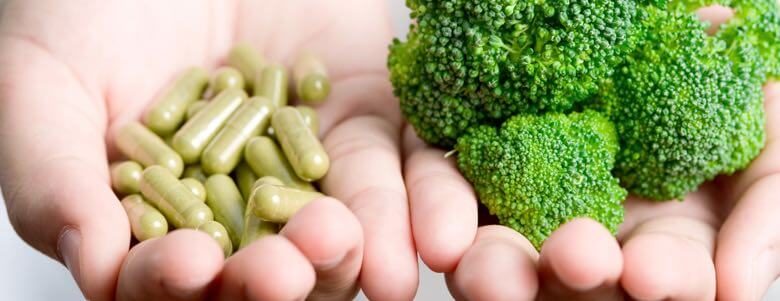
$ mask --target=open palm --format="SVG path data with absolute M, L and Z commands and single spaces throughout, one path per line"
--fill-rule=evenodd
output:
M 244 0 L 222 1 L 110 1 L 94 0 L 62 1 L 12 1 L 7 2 L 0 23 L 0 136 L 0 180 L 13 226 L 23 239 L 40 251 L 66 264 L 88 300 L 200 300 L 215 298 L 230 300 L 292 300 L 309 296 L 314 299 L 344 299 L 355 295 L 357 281 L 371 299 L 412 299 L 417 285 L 417 268 L 400 165 L 400 140 L 401 118 L 387 80 L 385 64 L 386 47 L 391 35 L 384 2 L 359 0 L 323 1 Z M 332 75 L 333 92 L 327 103 L 317 108 L 322 124 L 320 135 L 332 160 L 331 170 L 321 184 L 327 194 L 340 200 L 322 199 L 307 206 L 286 225 L 279 236 L 264 238 L 224 261 L 218 246 L 205 235 L 191 230 L 176 231 L 163 238 L 142 242 L 129 250 L 130 229 L 122 208 L 110 188 L 107 161 L 118 156 L 112 140 L 113 132 L 124 123 L 138 119 L 151 100 L 176 74 L 190 65 L 218 66 L 236 41 L 246 41 L 261 50 L 268 59 L 288 65 L 300 50 L 310 50 L 323 58 Z
M 452 158 L 446 159 L 443 151 L 428 147 L 417 138 L 410 127 L 404 133 L 405 177 L 409 194 L 413 229 L 416 245 L 423 261 L 435 271 L 446 273 L 450 292 L 459 300 L 622 300 L 627 297 L 638 300 L 712 300 L 716 297 L 721 300 L 759 300 L 780 270 L 780 253 L 776 250 L 780 240 L 780 220 L 776 217 L 780 209 L 776 192 L 780 182 L 780 84 L 770 84 L 765 89 L 767 144 L 762 153 L 747 170 L 734 176 L 719 178 L 687 196 L 684 202 L 655 203 L 631 198 L 626 202 L 626 218 L 616 239 L 602 226 L 590 219 L 576 219 L 562 226 L 550 236 L 539 253 L 521 234 L 503 226 L 487 225 L 480 214 L 476 197 L 469 183 L 460 175 Z M 727 17 L 709 15 L 722 23 Z

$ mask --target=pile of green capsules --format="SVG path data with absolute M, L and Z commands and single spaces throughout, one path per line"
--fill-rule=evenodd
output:
M 121 202 L 127 214 L 134 237 L 141 241 L 165 235 L 172 228 L 191 228 L 206 232 L 220 244 L 226 256 L 264 236 L 276 233 L 287 220 L 309 202 L 322 196 L 311 183 L 324 177 L 330 167 L 329 158 L 317 137 L 319 120 L 313 108 L 305 106 L 288 107 L 288 73 L 283 66 L 265 63 L 260 54 L 246 44 L 238 44 L 229 53 L 226 66 L 218 69 L 210 77 L 206 70 L 196 67 L 186 70 L 160 96 L 143 117 L 143 123 L 132 122 L 120 128 L 115 137 L 117 147 L 128 159 L 111 165 L 112 186 L 116 194 L 124 197 Z M 292 72 L 295 96 L 306 104 L 318 104 L 325 100 L 331 90 L 325 65 L 310 53 L 297 57 Z

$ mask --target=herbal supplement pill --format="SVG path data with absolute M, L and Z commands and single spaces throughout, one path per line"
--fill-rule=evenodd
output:
M 207 86 L 209 79 L 207 71 L 199 67 L 193 67 L 186 71 L 178 78 L 161 94 L 152 107 L 148 110 L 144 116 L 144 123 L 155 133 L 161 136 L 166 136 L 173 133 L 180 125 L 184 119 L 188 106 L 200 98 Z
M 210 174 L 226 174 L 230 172 L 234 169 L 241 159 L 243 150 L 247 142 L 251 137 L 256 136 L 265 131 L 270 121 L 270 117 L 274 109 L 273 105 L 268 99 L 260 97 L 253 97 L 245 101 L 230 118 L 225 125 L 208 145 L 203 152 L 201 161 L 204 171 Z
M 197 227 L 197 230 L 204 232 L 213 238 L 219 244 L 222 249 L 225 256 L 226 257 L 230 256 L 233 251 L 233 245 L 229 234 L 224 226 L 218 222 L 214 221 L 209 221 L 204 223 Z
M 134 194 L 126 197 L 120 202 L 127 214 L 133 235 L 137 240 L 142 241 L 153 238 L 164 236 L 168 231 L 168 224 L 166 219 L 157 209 L 150 205 L 140 195 Z
M 314 181 L 323 177 L 328 171 L 330 162 L 328 156 L 319 140 L 306 125 L 302 116 L 297 109 L 290 107 L 286 107 L 277 110 L 272 117 L 272 124 L 276 132 L 276 136 L 286 156 L 298 177 L 307 181 Z
M 111 181 L 113 190 L 118 194 L 123 195 L 127 195 L 137 193 L 139 192 L 139 184 L 143 170 L 143 168 L 139 163 L 132 161 L 122 161 L 124 162 L 115 163 L 110 166 Z
M 211 209 L 214 214 L 215 220 L 224 225 L 235 245 L 239 245 L 244 225 L 244 210 L 246 206 L 238 188 L 229 176 L 221 174 L 216 174 L 209 177 L 205 184 L 207 194 L 206 203 Z
M 306 103 L 315 104 L 321 103 L 328 95 L 330 91 L 330 84 L 325 66 L 317 57 L 309 53 L 305 53 L 298 57 L 293 68 L 293 78 L 295 82 L 296 89 L 296 93 L 300 100 Z
M 165 167 L 177 178 L 181 175 L 183 168 L 182 158 L 172 149 L 163 140 L 141 124 L 136 122 L 130 122 L 119 130 L 115 138 L 117 146 L 121 152 L 129 158 L 147 167 L 154 165 L 159 165 Z
M 185 178 L 181 180 L 181 181 L 199 200 L 204 201 L 206 200 L 206 190 L 203 184 L 198 180 L 194 178 Z
M 188 165 L 184 170 L 183 175 L 182 173 L 182 178 L 192 178 L 197 180 L 202 183 L 206 182 L 207 176 L 200 165 Z
M 287 73 L 283 66 L 279 65 L 271 65 L 264 68 L 260 75 L 255 80 L 254 91 L 254 95 L 264 97 L 270 100 L 276 108 L 279 108 L 286 105 L 288 100 L 287 89 L 288 82 Z
M 207 105 L 209 103 L 205 100 L 199 100 L 195 102 L 188 106 L 186 114 L 186 118 L 187 120 L 191 119 Z
M 216 95 L 228 88 L 244 89 L 245 82 L 243 76 L 237 69 L 229 67 L 221 67 L 215 71 L 215 73 L 211 80 L 210 84 L 210 88 L 212 95 Z
M 198 199 L 185 184 L 181 183 L 177 178 L 166 169 L 159 166 L 152 166 L 145 169 L 143 173 L 140 185 L 140 189 L 144 197 L 153 205 L 162 212 L 169 222 L 176 228 L 195 228 L 205 222 L 213 220 L 213 214 L 209 207 Z
M 261 219 L 272 222 L 279 223 L 286 223 L 293 215 L 307 204 L 312 201 L 323 196 L 320 192 L 305 191 L 292 188 L 268 184 L 262 184 L 253 191 L 252 197 L 249 201 L 253 203 L 253 211 L 254 215 Z
M 242 75 L 245 80 L 245 84 L 247 88 L 251 89 L 255 78 L 260 75 L 261 72 L 265 65 L 263 57 L 252 47 L 246 43 L 238 43 L 232 48 L 227 57 L 227 65 L 236 68 Z
M 304 119 L 304 121 L 310 129 L 315 136 L 317 136 L 319 132 L 319 120 L 316 112 L 313 108 L 306 106 L 297 106 L 296 109 L 298 109 Z M 266 136 L 276 139 L 275 129 L 270 125 L 266 131 Z
M 244 200 L 248 200 L 249 197 L 252 191 L 253 186 L 257 179 L 257 177 L 251 169 L 245 162 L 241 162 L 237 167 L 235 173 L 236 182 L 238 186 Z
M 313 185 L 297 177 L 291 167 L 281 150 L 271 138 L 263 136 L 251 138 L 246 147 L 244 155 L 247 163 L 258 177 L 272 176 L 282 181 L 288 186 L 305 190 L 314 191 Z
M 240 241 L 239 249 L 243 248 L 255 241 L 266 236 L 276 234 L 279 230 L 279 226 L 278 224 L 263 220 L 254 215 L 254 206 L 252 202 L 249 202 L 246 208 L 244 218 L 245 222 L 244 227 L 244 231 Z
M 296 106 L 296 108 L 304 119 L 304 122 L 309 128 L 316 137 L 319 132 L 319 121 L 318 116 L 316 112 L 312 107 L 300 105 L 301 106 Z
M 197 162 L 203 150 L 209 142 L 217 133 L 222 127 L 230 116 L 241 104 L 247 97 L 245 91 L 238 89 L 227 89 L 218 95 L 205 107 L 196 115 L 185 123 L 175 134 L 173 140 L 173 147 L 182 157 L 185 163 L 192 163 Z
M 264 184 L 269 184 L 279 186 L 284 186 L 284 183 L 280 180 L 274 177 L 270 176 L 265 176 L 255 181 L 251 188 L 253 192 L 257 187 L 258 187 Z

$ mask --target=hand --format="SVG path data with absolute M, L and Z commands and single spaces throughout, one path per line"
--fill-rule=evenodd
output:
M 392 34 L 383 1 L 348 0 L 332 1 L 112 1 L 82 0 L 76 1 L 7 1 L 0 24 L 0 115 L 0 179 L 12 224 L 23 239 L 41 252 L 67 265 L 88 300 L 200 300 L 207 299 L 246 300 L 336 299 L 354 297 L 357 280 L 370 299 L 412 299 L 417 285 L 417 264 L 411 234 L 405 190 L 401 176 L 400 147 L 401 116 L 388 83 L 385 65 L 386 49 Z M 331 72 L 333 93 L 327 103 L 317 108 L 321 118 L 321 136 L 333 163 L 329 174 L 321 183 L 324 192 L 344 203 L 326 197 L 307 206 L 286 225 L 281 234 L 260 240 L 224 261 L 217 245 L 204 234 L 191 230 L 178 230 L 165 237 L 143 242 L 129 250 L 130 230 L 124 211 L 109 187 L 108 160 L 119 157 L 111 137 L 118 127 L 131 120 L 137 120 L 147 105 L 177 73 L 192 65 L 217 67 L 235 41 L 250 41 L 270 60 L 290 65 L 299 50 L 309 50 L 321 55 Z
M 622 300 L 628 297 L 639 300 L 713 300 L 716 296 L 722 300 L 759 300 L 780 271 L 780 255 L 776 247 L 780 242 L 780 205 L 775 194 L 780 180 L 780 83 L 765 86 L 767 146 L 747 170 L 731 177 L 723 177 L 702 186 L 700 190 L 687 196 L 684 202 L 654 203 L 633 198 L 626 202 L 626 218 L 616 239 L 602 226 L 590 219 L 576 219 L 562 226 L 551 235 L 538 253 L 522 235 L 506 227 L 491 225 L 477 227 L 486 222 L 478 210 L 478 203 L 470 184 L 460 175 L 452 158 L 444 159 L 444 152 L 424 145 L 409 127 L 404 133 L 405 177 L 410 198 L 411 214 L 415 240 L 421 258 L 432 270 L 445 273 L 450 292 L 459 300 Z M 725 21 L 728 17 L 716 16 L 715 20 Z

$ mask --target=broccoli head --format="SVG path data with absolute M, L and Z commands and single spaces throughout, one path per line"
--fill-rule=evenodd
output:
M 613 124 L 599 113 L 589 110 L 582 113 L 549 113 L 541 115 L 518 115 L 505 122 L 500 129 L 485 125 L 470 129 L 458 141 L 457 145 L 459 169 L 473 185 L 482 203 L 504 224 L 523 234 L 538 249 L 545 239 L 562 224 L 576 217 L 589 217 L 603 224 L 614 233 L 623 219 L 622 203 L 627 194 L 610 172 L 613 166 L 618 148 L 618 142 Z
M 499 124 L 508 118 L 520 113 L 562 112 L 570 110 L 597 93 L 600 82 L 611 75 L 614 68 L 636 45 L 638 9 L 646 1 L 626 0 L 603 1 L 581 0 L 550 1 L 506 0 L 408 0 L 408 5 L 416 22 L 411 28 L 405 42 L 395 40 L 390 47 L 388 63 L 395 94 L 400 99 L 402 111 L 422 139 L 436 145 L 450 147 L 466 129 L 479 124 Z
M 606 113 L 615 124 L 621 147 L 618 153 L 614 173 L 629 191 L 640 196 L 655 200 L 679 199 L 702 183 L 720 174 L 729 174 L 745 167 L 758 155 L 765 142 L 762 84 L 766 73 L 762 67 L 760 49 L 746 44 L 736 47 L 721 38 L 707 36 L 702 22 L 690 11 L 675 9 L 667 10 L 652 8 L 647 9 L 642 41 L 637 48 L 616 71 L 611 81 L 603 86 L 602 100 Z

